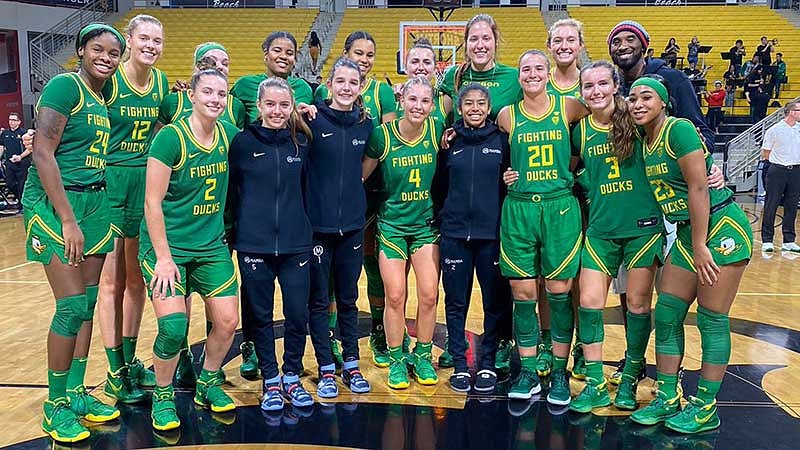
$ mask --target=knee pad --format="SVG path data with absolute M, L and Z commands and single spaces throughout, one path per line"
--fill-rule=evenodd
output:
M 657 302 L 654 315 L 656 336 L 656 353 L 674 356 L 683 356 L 685 346 L 683 323 L 687 314 L 690 305 L 681 299 L 670 294 L 660 293 Z
M 98 288 L 97 284 L 92 286 L 86 286 L 85 291 L 85 307 L 80 319 L 84 321 L 92 321 L 93 319 L 95 308 L 97 302 L 98 292 Z
M 589 344 L 602 343 L 604 339 L 604 333 L 603 310 L 599 309 L 591 309 L 579 307 L 579 326 L 582 343 Z
M 56 306 L 55 313 L 51 322 L 50 330 L 57 335 L 70 338 L 76 337 L 82 325 L 83 321 L 82 317 L 84 314 L 86 300 L 84 295 L 75 295 L 56 300 Z
M 184 339 L 188 325 L 188 319 L 185 313 L 173 313 L 158 319 L 158 333 L 154 342 L 153 349 L 154 354 L 161 359 L 166 360 L 173 358 L 182 350 Z
M 373 255 L 366 255 L 363 260 L 364 268 L 367 280 L 367 290 L 368 296 L 381 298 L 385 297 L 384 288 L 378 264 L 377 256 Z
M 554 342 L 565 344 L 569 344 L 572 339 L 574 324 L 574 315 L 570 298 L 568 293 L 555 294 L 547 293 L 547 297 L 550 304 L 551 312 L 551 335 Z
M 642 360 L 644 356 L 649 339 L 651 328 L 651 315 L 649 312 L 644 314 L 636 314 L 629 311 L 626 313 L 627 319 L 627 325 L 626 336 L 627 352 L 628 356 L 634 360 Z
M 515 338 L 519 347 L 534 348 L 537 346 L 539 333 L 538 320 L 536 312 L 536 301 L 524 301 L 514 300 L 513 321 L 515 334 Z
M 718 313 L 699 306 L 697 310 L 697 325 L 701 335 L 702 357 L 702 361 L 709 364 L 724 365 L 728 364 L 730 358 L 731 350 L 730 321 L 727 314 Z

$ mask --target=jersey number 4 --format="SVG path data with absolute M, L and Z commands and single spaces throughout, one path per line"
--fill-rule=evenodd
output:
M 419 188 L 421 183 L 420 169 L 419 168 L 415 168 L 410 170 L 408 179 L 409 183 L 415 184 L 416 188 Z

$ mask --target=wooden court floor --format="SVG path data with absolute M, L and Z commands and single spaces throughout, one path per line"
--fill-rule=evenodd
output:
M 761 205 L 746 205 L 753 226 L 755 238 L 753 259 L 744 277 L 737 299 L 732 308 L 733 351 L 726 383 L 742 383 L 768 401 L 754 401 L 752 392 L 720 402 L 720 408 L 747 407 L 789 415 L 797 433 L 800 428 L 800 334 L 800 254 L 761 254 L 760 229 Z M 54 309 L 53 298 L 41 265 L 25 261 L 23 223 L 20 216 L 0 219 L 0 330 L 0 395 L 5 406 L 0 411 L 0 447 L 11 446 L 44 436 L 40 429 L 41 404 L 47 393 L 45 338 Z M 463 409 L 469 398 L 449 390 L 446 382 L 451 370 L 441 370 L 438 386 L 421 388 L 412 382 L 412 388 L 402 392 L 392 392 L 384 386 L 385 370 L 372 367 L 366 337 L 361 339 L 362 369 L 374 388 L 370 395 L 354 396 L 341 386 L 339 402 L 409 405 L 450 409 Z M 261 388 L 260 381 L 247 381 L 238 376 L 239 357 L 233 356 L 225 365 L 228 382 L 227 388 L 240 406 L 258 405 Z M 101 392 L 105 378 L 106 361 L 98 329 L 96 325 L 85 384 L 96 389 L 96 395 L 107 402 Z M 624 346 L 623 329 L 618 319 L 606 324 L 605 370 L 610 373 L 613 369 L 611 363 L 621 358 Z M 146 304 L 139 343 L 139 356 L 149 367 L 156 324 L 150 307 Z M 696 327 L 687 325 L 685 366 L 688 371 L 699 370 L 700 340 Z M 482 332 L 482 314 L 477 284 L 467 323 L 469 333 L 478 337 Z M 193 310 L 190 342 L 197 345 L 205 338 L 203 309 L 197 301 Z M 444 346 L 444 304 L 440 301 L 437 316 L 436 344 Z M 606 317 L 619 317 L 617 295 L 609 295 Z M 308 341 L 304 364 L 308 372 L 316 373 L 316 364 Z M 368 311 L 363 275 L 359 305 L 361 311 Z M 652 397 L 651 384 L 641 383 L 640 400 Z M 411 319 L 415 304 L 412 274 L 408 314 Z M 742 432 L 730 420 L 723 423 L 722 432 Z M 314 377 L 304 377 L 304 383 L 311 392 L 315 391 Z M 651 365 L 655 360 L 652 341 L 646 357 Z M 573 394 L 580 391 L 581 383 L 572 381 Z M 282 319 L 281 309 L 277 301 L 275 319 Z M 609 408 L 603 415 L 618 415 L 619 411 Z M 780 242 L 780 220 L 776 232 L 776 245 Z M 269 448 L 302 448 L 290 445 L 277 445 Z M 276 345 L 280 361 L 282 340 Z M 441 348 L 434 348 L 434 359 L 442 352 Z M 232 445 L 231 448 L 249 448 L 244 445 Z M 694 393 L 694 383 L 686 390 Z

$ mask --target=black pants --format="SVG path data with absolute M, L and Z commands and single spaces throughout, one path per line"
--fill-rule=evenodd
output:
M 242 316 L 248 315 L 252 326 L 251 333 L 263 378 L 270 379 L 278 376 L 278 369 L 275 353 L 275 338 L 273 326 L 274 294 L 276 277 L 281 288 L 284 319 L 284 363 L 282 369 L 284 373 L 300 374 L 303 369 L 302 362 L 305 346 L 310 278 L 310 257 L 308 253 L 278 255 L 245 253 L 239 252 L 237 256 L 241 275 Z
M 766 196 L 762 221 L 762 242 L 772 244 L 774 235 L 774 226 L 776 211 L 783 197 L 784 210 L 782 230 L 784 243 L 796 242 L 795 223 L 798 200 L 800 196 L 800 166 L 793 166 L 792 169 L 772 163 L 767 170 L 766 187 Z
M 328 323 L 328 310 L 330 298 L 331 273 L 333 273 L 333 285 L 336 301 L 339 327 L 345 361 L 350 358 L 359 359 L 358 334 L 358 310 L 356 304 L 358 296 L 358 282 L 361 272 L 361 266 L 363 259 L 363 230 L 359 229 L 341 235 L 314 233 L 311 260 L 311 292 L 309 304 L 309 330 L 317 361 L 320 367 L 333 364 Z
M 8 160 L 5 164 L 5 173 L 6 183 L 9 189 L 14 195 L 21 207 L 21 202 L 25 183 L 27 179 L 28 171 L 30 164 L 29 162 L 14 163 Z M 23 161 L 29 161 L 31 158 L 27 158 Z
M 706 119 L 707 124 L 712 130 L 716 131 L 717 126 L 721 123 L 724 116 L 724 113 L 721 107 L 709 107 L 707 112 Z
M 448 349 L 452 356 L 456 372 L 467 371 L 466 350 L 464 337 L 466 317 L 469 307 L 475 273 L 481 288 L 484 312 L 484 333 L 480 350 L 479 370 L 486 369 L 494 370 L 500 328 L 505 321 L 511 322 L 512 306 L 509 282 L 501 276 L 498 263 L 499 253 L 499 240 L 467 240 L 442 237 L 440 244 L 440 259 L 445 299 L 445 305 L 448 335 Z

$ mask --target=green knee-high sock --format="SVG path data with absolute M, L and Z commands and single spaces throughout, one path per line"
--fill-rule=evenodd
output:
M 550 329 L 542 329 L 541 332 L 541 343 L 547 347 L 550 348 L 552 347 L 552 337 Z
M 521 356 L 520 358 L 521 366 L 522 368 L 526 368 L 532 372 L 536 372 L 537 359 L 535 356 L 525 357 Z
M 65 398 L 66 394 L 69 371 L 59 371 L 48 369 L 48 400 L 53 401 L 60 399 Z
M 707 404 L 711 403 L 715 400 L 721 386 L 722 381 L 711 381 L 706 379 L 701 376 L 699 380 L 698 385 L 697 397 Z
M 562 357 L 555 355 L 554 354 L 553 363 L 553 371 L 562 370 L 566 370 L 567 363 L 568 359 L 567 357 Z
M 591 382 L 590 383 L 596 386 L 602 384 L 604 380 L 603 365 L 603 361 L 594 361 L 586 360 L 585 366 L 586 368 L 587 383 Z
M 123 348 L 122 344 L 112 348 L 105 347 L 105 351 L 109 364 L 109 371 L 113 373 L 117 373 L 125 364 L 123 353 Z
M 535 348 L 537 344 L 538 332 L 538 321 L 536 313 L 536 301 L 518 300 L 514 299 L 513 319 L 515 338 L 518 346 L 522 348 Z
M 337 325 L 338 316 L 338 312 L 336 311 L 329 311 L 328 315 L 329 319 L 328 326 L 329 324 L 329 330 L 334 331 Z
M 666 374 L 659 372 L 657 374 L 657 380 L 662 383 L 659 389 L 666 394 L 669 399 L 673 398 L 677 396 L 678 380 L 678 374 Z
M 572 340 L 574 325 L 574 315 L 570 298 L 569 293 L 552 293 L 548 292 L 547 295 L 551 310 L 551 324 L 552 338 L 554 342 L 569 344 Z
M 626 354 L 626 361 L 624 373 L 635 377 L 642 369 L 644 360 L 644 356 L 649 339 L 651 328 L 651 313 L 637 314 L 628 311 L 626 315 L 628 324 L 627 326 L 626 341 L 627 345 Z
M 129 337 L 122 336 L 122 347 L 124 359 L 125 364 L 128 365 L 132 363 L 136 357 L 136 352 L 138 337 L 135 336 Z
M 67 390 L 75 390 L 82 385 L 83 387 L 87 363 L 87 357 L 80 357 L 72 359 L 71 365 L 67 379 Z

